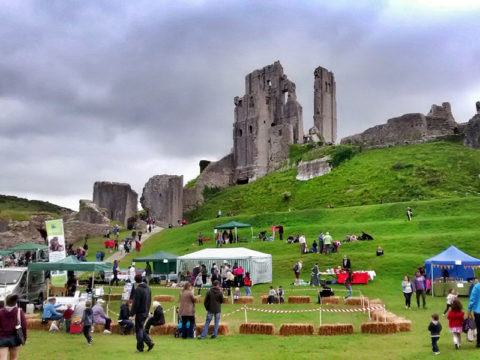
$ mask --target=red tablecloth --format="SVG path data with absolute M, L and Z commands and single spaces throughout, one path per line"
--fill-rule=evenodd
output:
M 368 284 L 369 276 L 368 272 L 353 272 L 352 275 L 353 275 L 352 284 Z M 345 281 L 348 275 L 347 273 L 337 273 L 337 283 L 343 284 Z

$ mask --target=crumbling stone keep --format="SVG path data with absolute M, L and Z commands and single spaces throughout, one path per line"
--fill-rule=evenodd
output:
M 450 103 L 446 102 L 440 106 L 436 105 L 432 105 L 430 112 L 426 115 L 415 113 L 408 114 L 395 118 L 389 119 L 386 124 L 378 125 L 368 129 L 362 133 L 341 139 L 341 143 L 369 147 L 380 147 L 401 145 L 417 143 L 429 141 L 442 136 L 451 135 L 458 132 L 458 127 L 451 112 Z
M 287 78 L 279 61 L 273 64 L 252 72 L 245 77 L 245 95 L 234 99 L 235 106 L 233 131 L 234 147 L 234 178 L 236 183 L 244 183 L 263 176 L 274 169 L 283 161 L 288 158 L 289 145 L 303 141 L 303 131 L 302 108 L 296 99 L 295 84 Z
M 132 190 L 129 184 L 123 183 L 107 182 L 103 181 L 94 183 L 93 202 L 102 208 L 107 209 L 109 213 L 108 215 L 111 220 L 120 222 L 126 226 L 129 218 L 137 216 L 137 208 L 138 196 L 136 192 Z
M 336 85 L 333 73 L 322 67 L 317 67 L 314 72 L 314 116 L 313 116 L 315 128 L 319 130 L 325 141 L 327 143 L 335 144 L 337 135 L 337 122 L 336 99 Z
M 477 113 L 473 117 L 466 125 L 464 128 L 465 136 L 464 145 L 471 147 L 475 149 L 480 149 L 480 101 L 476 103 L 476 107 Z
M 140 201 L 143 209 L 147 211 L 149 216 L 153 218 L 159 223 L 163 225 L 170 224 L 175 224 L 183 218 L 183 176 L 167 175 L 157 175 L 150 178 L 144 186 Z

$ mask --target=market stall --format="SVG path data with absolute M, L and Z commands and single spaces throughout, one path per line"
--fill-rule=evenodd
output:
M 234 242 L 236 238 L 237 240 L 238 238 L 238 229 L 241 228 L 246 228 L 250 227 L 251 229 L 252 237 L 253 239 L 253 227 L 249 224 L 242 223 L 234 221 L 232 221 L 225 224 L 214 227 L 215 231 L 215 235 L 217 230 L 234 230 L 235 232 Z
M 160 251 L 144 257 L 138 258 L 133 259 L 134 262 L 149 262 L 153 264 L 152 269 L 152 278 L 159 278 L 163 280 L 173 280 L 172 274 L 175 279 L 176 277 L 177 260 L 178 256 L 164 251 Z
M 250 272 L 252 284 L 263 283 L 272 283 L 272 255 L 240 247 L 237 248 L 209 248 L 185 255 L 177 258 L 177 273 L 193 269 L 196 264 L 205 264 L 209 270 L 215 262 L 219 267 L 222 263 L 226 262 L 232 265 L 236 262 L 240 267 L 241 265 L 246 272 Z
M 426 277 L 432 280 L 432 296 L 444 296 L 450 288 L 455 288 L 460 295 L 468 295 L 468 280 L 474 277 L 474 269 L 480 267 L 480 259 L 475 258 L 463 252 L 454 246 L 453 245 L 439 254 L 429 259 L 425 260 Z M 444 278 L 442 272 L 442 268 L 446 269 L 449 275 L 448 278 Z

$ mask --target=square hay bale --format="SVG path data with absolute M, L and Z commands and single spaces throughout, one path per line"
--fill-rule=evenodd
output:
M 390 312 L 386 312 L 383 310 L 374 310 L 376 311 L 371 311 L 371 317 L 373 321 L 384 322 L 394 322 L 398 320 L 398 317 L 394 314 Z
M 322 305 L 339 305 L 341 302 L 341 297 L 339 296 L 332 296 L 330 297 L 322 297 Z
M 373 299 L 369 300 L 369 304 L 372 305 L 383 305 L 383 301 L 381 299 L 377 298 L 375 299 Z
M 390 334 L 398 332 L 398 329 L 395 323 L 383 322 L 369 322 L 365 323 L 361 323 L 361 333 L 376 334 Z
M 95 324 L 93 325 L 94 327 L 94 332 L 97 333 L 103 333 L 103 332 L 105 329 L 105 325 L 103 324 Z M 115 324 L 113 321 L 112 321 L 111 325 L 112 329 Z M 112 332 L 113 334 L 113 331 Z
M 299 304 L 303 304 L 312 302 L 310 296 L 289 296 L 288 299 L 288 303 Z
M 49 321 L 45 324 L 42 324 L 42 319 L 40 318 L 35 318 L 37 319 L 31 318 L 30 319 L 26 319 L 27 323 L 27 329 L 30 330 L 44 330 L 48 331 L 50 327 L 51 323 L 51 321 Z
M 402 318 L 398 318 L 396 322 L 395 320 L 396 327 L 397 325 L 397 330 L 401 332 L 407 332 L 411 331 L 411 328 L 412 322 L 408 320 Z
M 31 319 L 41 319 L 41 314 L 39 313 L 29 313 L 31 314 L 26 313 L 24 314 L 27 321 L 29 321 Z
M 150 335 L 173 335 L 178 326 L 177 324 L 173 323 L 167 323 L 163 325 L 153 326 L 152 326 L 150 330 Z
M 220 322 L 219 325 L 218 334 L 221 335 L 229 335 L 229 324 L 227 323 Z M 196 325 L 196 329 L 198 334 L 202 332 L 205 324 L 203 323 L 197 323 Z M 209 326 L 208 333 L 208 334 L 212 334 L 214 330 L 214 322 L 212 321 Z
M 111 330 L 112 334 L 121 334 L 123 329 L 123 327 L 118 323 L 116 323 L 111 325 Z M 128 334 L 133 334 L 133 329 L 135 328 L 131 328 L 127 333 Z
M 195 303 L 202 303 L 202 299 L 200 295 L 196 296 L 195 297 Z
M 108 294 L 110 295 L 106 295 L 106 301 L 120 301 L 122 298 L 122 294 Z
M 347 298 L 345 302 L 346 302 L 347 306 L 348 305 L 362 306 L 362 297 L 349 297 L 351 298 Z M 364 297 L 363 300 L 363 304 L 367 304 L 367 298 Z
M 298 323 L 289 323 L 287 324 L 282 324 L 279 331 L 279 334 L 284 336 L 297 335 L 313 335 L 314 333 L 314 328 L 312 324 Z
M 155 301 L 157 301 L 161 303 L 166 302 L 175 302 L 175 297 L 171 295 L 155 295 L 153 299 Z
M 261 298 L 261 303 L 263 304 L 267 304 L 268 302 L 268 296 L 264 295 L 262 295 Z
M 236 304 L 253 304 L 254 302 L 254 298 L 251 296 L 242 296 L 238 298 L 240 299 L 234 300 L 235 305 Z
M 274 324 L 268 323 L 245 323 L 240 325 L 239 333 L 242 334 L 253 334 L 270 335 L 274 335 L 275 333 L 275 328 Z
M 318 335 L 330 336 L 331 335 L 340 335 L 353 334 L 354 332 L 354 328 L 353 324 L 324 324 L 326 325 L 321 325 L 318 330 Z
M 223 304 L 229 304 L 231 302 L 231 298 L 227 296 L 224 296 L 223 299 Z

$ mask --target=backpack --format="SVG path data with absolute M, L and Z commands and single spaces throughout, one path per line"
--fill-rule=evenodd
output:
M 295 264 L 292 269 L 294 272 L 298 272 L 299 268 L 298 263 L 295 263 Z

